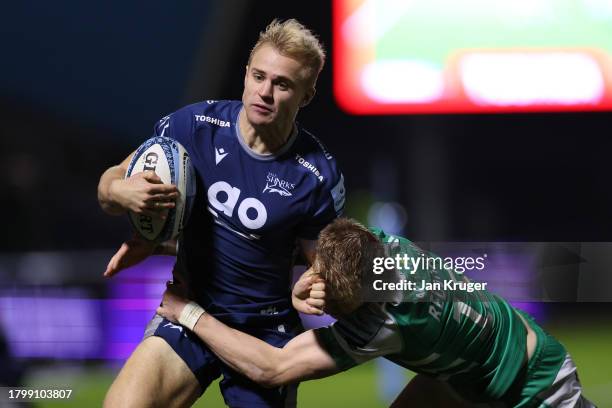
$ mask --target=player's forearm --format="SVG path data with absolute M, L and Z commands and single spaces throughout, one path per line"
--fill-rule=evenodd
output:
M 217 356 L 233 369 L 241 373 L 261 385 L 273 387 L 277 385 L 278 372 L 282 359 L 283 350 L 272 346 L 259 339 L 231 328 L 220 322 L 208 313 L 204 313 L 200 318 L 194 328 L 194 333 L 206 343 Z
M 124 169 L 119 164 L 106 170 L 101 177 L 98 187 L 98 200 L 101 207 L 105 212 L 111 215 L 123 215 L 126 211 L 115 199 L 112 192 L 112 186 L 113 182 L 123 179 L 125 175 Z
M 193 327 L 193 331 L 200 337 L 221 360 L 231 367 L 264 387 L 276 387 L 300 381 L 329 376 L 339 372 L 339 368 L 329 353 L 321 347 L 315 333 L 311 330 L 300 334 L 291 340 L 282 348 L 276 348 L 259 339 L 228 327 L 205 312 Z

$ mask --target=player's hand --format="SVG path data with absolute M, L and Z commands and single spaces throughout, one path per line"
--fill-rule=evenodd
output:
M 110 260 L 104 273 L 104 277 L 111 277 L 122 270 L 137 264 L 153 254 L 157 244 L 138 237 L 135 237 L 130 240 L 123 243 L 119 249 Z
M 178 323 L 181 314 L 185 306 L 189 301 L 186 297 L 185 290 L 179 285 L 168 282 L 166 291 L 164 292 L 161 305 L 157 308 L 156 313 L 174 323 Z
M 307 314 L 320 315 L 324 314 L 325 300 L 325 284 L 323 279 L 319 275 L 312 273 L 310 269 L 309 271 L 304 272 L 295 285 L 292 292 L 292 302 L 295 309 L 299 312 Z
M 114 202 L 123 208 L 137 214 L 141 214 L 154 217 L 165 217 L 165 210 L 174 208 L 175 202 L 179 195 L 176 185 L 164 184 L 157 174 L 152 171 L 144 171 L 146 172 L 137 173 L 126 179 L 118 179 L 113 181 L 109 188 L 109 192 Z

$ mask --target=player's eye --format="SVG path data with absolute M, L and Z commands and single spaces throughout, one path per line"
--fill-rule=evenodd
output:
M 262 81 L 264 78 L 262 74 L 258 73 L 254 73 L 253 76 L 256 81 Z
M 289 85 L 285 82 L 279 82 L 278 85 L 279 89 L 283 91 L 285 91 L 289 89 Z

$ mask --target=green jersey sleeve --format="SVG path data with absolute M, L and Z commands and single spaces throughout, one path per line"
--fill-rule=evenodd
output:
M 362 306 L 350 315 L 327 327 L 321 328 L 316 331 L 319 340 L 324 348 L 332 357 L 341 370 L 345 370 L 374 358 L 401 352 L 403 342 L 399 328 L 392 315 L 387 312 L 384 304 L 369 303 Z

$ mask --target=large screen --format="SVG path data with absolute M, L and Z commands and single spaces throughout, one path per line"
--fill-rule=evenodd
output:
M 612 110 L 612 0 L 333 0 L 334 18 L 334 94 L 340 106 L 351 114 L 451 113 L 550 111 L 587 111 Z

